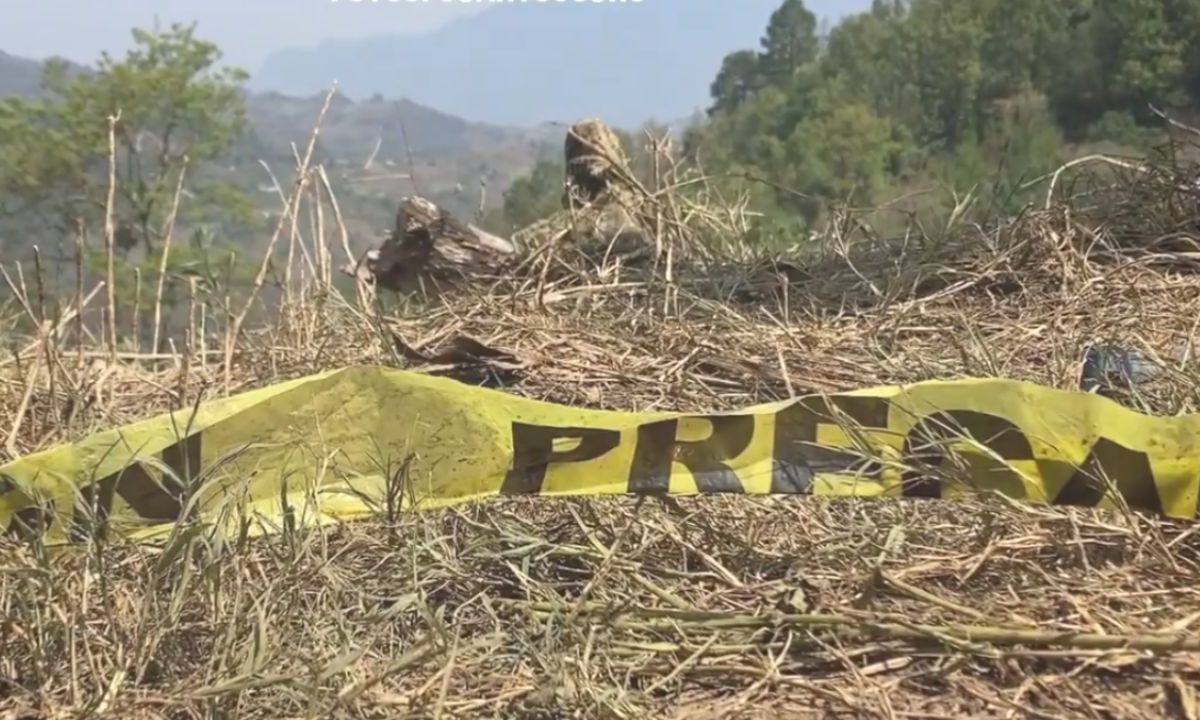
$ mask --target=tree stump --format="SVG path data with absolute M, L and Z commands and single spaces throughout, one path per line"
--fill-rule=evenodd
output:
M 605 123 L 597 119 L 586 119 L 572 125 L 568 130 L 564 145 L 564 152 L 566 168 L 565 186 L 562 203 L 565 208 L 580 204 L 596 203 L 611 194 L 628 172 L 629 162 L 623 151 L 618 137 Z
M 416 196 L 401 199 L 395 226 L 379 249 L 369 251 L 360 263 L 346 271 L 362 279 L 373 278 L 378 286 L 400 292 L 457 284 L 482 275 L 492 275 L 504 267 L 517 251 L 513 243 L 457 219 L 428 200 Z
M 369 251 L 357 265 L 345 267 L 345 272 L 383 288 L 401 292 L 438 290 L 476 277 L 501 275 L 517 257 L 517 244 L 459 220 L 424 198 L 414 196 L 401 199 L 394 228 L 379 248 Z M 550 238 L 569 238 L 584 252 L 644 253 L 646 238 L 637 218 L 630 214 L 632 190 L 628 160 L 615 133 L 599 119 L 587 119 L 570 126 L 564 144 L 566 170 L 563 199 L 564 210 L 536 225 Z M 524 235 L 538 235 L 527 228 Z M 585 212 L 575 212 L 586 205 Z

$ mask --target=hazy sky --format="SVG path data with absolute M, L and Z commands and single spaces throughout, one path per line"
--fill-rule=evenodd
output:
M 220 45 L 227 62 L 254 71 L 270 52 L 287 47 L 314 45 L 327 38 L 360 37 L 365 35 L 424 32 L 452 19 L 486 8 L 488 3 L 445 0 L 0 0 L 5 15 L 0 25 L 0 51 L 36 59 L 56 54 L 85 64 L 94 61 L 102 50 L 120 54 L 130 46 L 130 28 L 152 26 L 156 13 L 163 25 L 175 21 L 197 21 L 197 34 Z

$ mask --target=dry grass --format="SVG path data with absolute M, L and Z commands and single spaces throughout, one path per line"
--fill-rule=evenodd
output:
M 1200 678 L 1194 629 L 1200 616 L 1200 536 L 1144 522 L 1135 527 L 1089 513 L 1028 514 L 991 507 L 713 498 L 666 504 L 615 500 L 511 501 L 239 544 L 179 543 L 169 553 L 117 544 L 53 559 L 8 545 L 0 589 L 6 619 L 0 709 L 17 718 L 107 714 L 112 717 L 732 717 L 799 716 L 892 717 L 1177 717 Z M 1121 648 L 1152 633 L 1191 631 L 1192 654 Z M 1040 630 L 1040 638 L 989 634 L 987 643 L 958 628 L 963 625 Z M 1159 536 L 1172 547 L 1169 560 L 1147 538 Z
M 117 539 L 65 551 L 7 541 L 0 548 L 0 718 L 599 717 L 1198 718 L 1200 709 L 1200 533 L 1193 524 L 1103 512 L 972 503 L 710 497 L 697 499 L 507 500 L 264 538 L 214 540 L 188 529 L 161 546 L 130 546 Z M 688 250 L 698 238 L 735 230 L 744 222 L 736 203 L 720 205 L 682 193 L 674 165 L 641 194 L 635 216 L 649 221 L 661 242 L 648 259 L 588 252 L 557 229 L 545 236 L 516 275 L 433 303 L 410 299 L 389 310 L 364 287 L 345 295 L 332 289 L 331 258 L 343 245 L 331 196 L 318 193 L 321 167 L 302 172 L 288 207 L 307 192 L 327 209 L 310 234 L 282 224 L 296 266 L 276 288 L 264 273 L 250 298 L 231 298 L 221 289 L 195 289 L 183 332 L 162 334 L 177 350 L 154 357 L 117 346 L 103 317 L 101 342 L 92 342 L 77 307 L 105 293 L 79 291 L 70 305 L 48 302 L 20 267 L 5 272 L 26 325 L 37 329 L 0 368 L 0 424 L 9 457 L 204 398 L 359 361 L 400 365 L 565 403 L 628 409 L 719 409 L 794 395 L 932 378 L 997 375 L 1074 388 L 1084 345 L 1097 339 L 1124 342 L 1161 361 L 1166 371 L 1128 403 L 1158 414 L 1197 411 L 1200 365 L 1195 356 L 1200 283 L 1179 243 L 1200 233 L 1172 181 L 1147 194 L 1147 179 L 1088 191 L 1142 199 L 1120 207 L 1122 224 L 1073 200 L 983 229 L 957 218 L 892 241 L 874 238 L 848 214 L 835 214 L 817 249 L 779 261 L 734 246 L 697 256 Z M 285 301 L 268 324 L 241 328 L 255 297 L 272 288 Z M 502 360 L 435 354 L 464 335 L 507 354 Z

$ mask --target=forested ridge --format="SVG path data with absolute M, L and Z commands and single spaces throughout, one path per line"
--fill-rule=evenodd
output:
M 989 212 L 1012 212 L 1029 199 L 1030 183 L 1074 156 L 1097 149 L 1128 154 L 1148 153 L 1164 137 L 1161 113 L 1186 118 L 1200 106 L 1200 0 L 877 0 L 869 11 L 848 17 L 822 36 L 816 18 L 801 0 L 784 0 L 765 27 L 760 47 L 730 53 L 712 84 L 708 117 L 687 131 L 684 153 L 718 178 L 728 192 L 747 191 L 764 218 L 760 225 L 765 235 L 797 237 L 833 202 L 865 207 L 894 202 L 927 188 L 981 189 L 990 199 Z M 542 166 L 511 189 L 505 213 L 515 225 L 540 211 L 559 174 Z

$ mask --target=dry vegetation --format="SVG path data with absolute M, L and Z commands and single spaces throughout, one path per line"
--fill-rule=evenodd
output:
M 0 547 L 0 718 L 601 717 L 1200 718 L 1200 536 L 1195 525 L 1105 512 L 968 503 L 710 497 L 697 499 L 507 500 L 246 541 L 212 540 L 188 530 L 161 546 L 130 546 L 116 539 L 64 551 L 7 540 Z M 852 212 L 836 213 L 815 248 L 779 261 L 712 237 L 737 237 L 747 218 L 738 204 L 680 190 L 702 180 L 665 161 L 652 186 L 629 183 L 626 213 L 650 243 L 615 252 L 564 217 L 528 234 L 526 261 L 503 277 L 430 301 L 374 298 L 370 288 L 334 291 L 331 258 L 346 251 L 334 212 L 307 235 L 282 223 L 277 238 L 290 252 L 273 321 L 247 324 L 252 297 L 235 301 L 197 289 L 187 328 L 160 357 L 120 344 L 110 322 L 78 322 L 78 301 L 106 297 L 84 287 L 72 307 L 54 307 L 39 294 L 36 268 L 6 268 L 22 314 L 40 332 L 19 341 L 0 369 L 0 424 L 9 457 L 206 397 L 356 362 L 401 365 L 559 402 L 627 409 L 718 409 L 801 394 L 934 378 L 1000 375 L 1074 388 L 1086 343 L 1116 340 L 1142 350 L 1165 370 L 1129 402 L 1156 414 L 1197 411 L 1200 365 L 1193 348 L 1200 322 L 1200 275 L 1194 274 L 1200 216 L 1190 170 L 1173 165 L 1126 167 L 1071 189 L 1066 174 L 1046 206 L 986 228 L 969 223 L 967 206 L 934 229 L 916 222 L 905 238 L 875 239 Z M 292 201 L 319 186 L 319 171 L 303 167 Z M 272 285 L 264 263 L 256 294 Z

